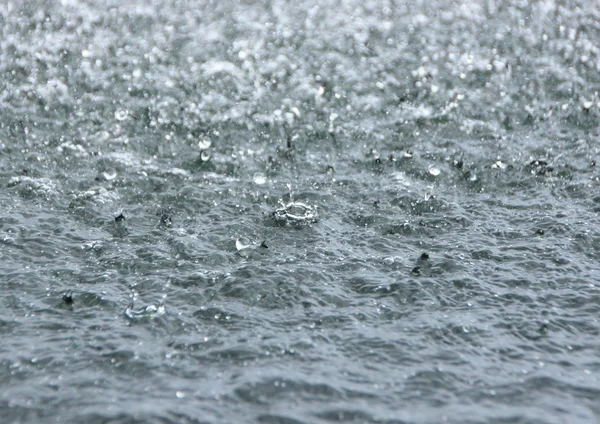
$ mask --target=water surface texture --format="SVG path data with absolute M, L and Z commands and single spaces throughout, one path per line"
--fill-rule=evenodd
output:
M 581 423 L 600 421 L 600 188 L 598 171 L 600 110 L 600 5 L 593 1 L 460 0 L 178 1 L 6 0 L 0 3 L 0 412 L 5 423 Z

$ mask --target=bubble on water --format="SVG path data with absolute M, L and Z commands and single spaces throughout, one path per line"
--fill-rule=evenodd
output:
M 507 164 L 499 160 L 495 162 L 494 162 L 491 167 L 494 169 L 505 169 L 507 168 Z
M 433 176 L 437 176 L 440 175 L 441 171 L 440 169 L 432 165 L 431 164 L 428 168 L 428 173 Z
M 246 249 L 250 247 L 251 247 L 251 243 L 248 238 L 243 237 L 239 237 L 241 238 L 236 239 L 235 246 L 238 251 Z
M 105 179 L 105 180 L 109 181 L 115 179 L 117 176 L 117 171 L 114 169 L 110 169 L 103 172 L 102 175 Z
M 200 159 L 204 162 L 208 161 L 210 158 L 210 153 L 208 151 L 204 150 L 200 152 Z
M 127 119 L 129 115 L 129 111 L 125 109 L 120 109 L 122 110 L 117 110 L 114 115 L 117 120 L 119 121 L 123 121 Z
M 112 135 L 112 133 L 106 130 L 101 130 L 96 133 L 93 136 L 96 142 L 103 143 L 111 139 Z
M 262 185 L 266 183 L 266 177 L 264 174 L 260 173 L 256 173 L 253 177 L 253 182 L 258 185 Z
M 44 196 L 49 196 L 57 193 L 57 186 L 52 180 L 45 178 L 34 178 L 26 176 L 13 176 L 8 182 L 7 187 L 19 187 L 21 194 L 25 195 Z
M 593 101 L 588 100 L 584 99 L 582 99 L 583 108 L 586 109 L 590 109 L 593 105 Z

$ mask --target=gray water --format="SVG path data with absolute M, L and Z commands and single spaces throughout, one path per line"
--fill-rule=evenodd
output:
M 598 174 L 600 113 L 600 5 L 590 1 L 465 0 L 461 1 L 184 1 L 4 0 L 0 5 L 0 412 L 2 423 L 594 423 L 600 421 L 600 187 Z

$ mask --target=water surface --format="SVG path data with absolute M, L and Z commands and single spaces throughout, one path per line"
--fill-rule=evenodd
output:
M 600 200 L 598 175 L 600 107 L 600 7 L 584 1 L 264 1 L 55 1 L 32 0 L 0 4 L 0 412 L 6 422 L 125 423 L 440 423 L 596 423 L 600 416 Z

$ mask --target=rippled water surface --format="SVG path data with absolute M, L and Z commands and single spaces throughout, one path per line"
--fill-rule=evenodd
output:
M 458 1 L 178 1 L 11 0 L 0 2 L 0 412 L 4 423 L 172 423 L 594 423 L 600 421 L 600 197 L 598 172 L 600 113 L 600 7 L 593 1 L 462 0 Z

